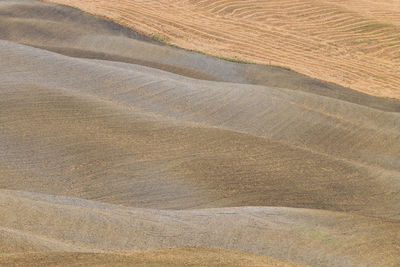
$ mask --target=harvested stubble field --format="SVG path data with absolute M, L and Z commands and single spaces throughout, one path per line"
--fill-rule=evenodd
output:
M 211 55 L 239 61 L 245 61 L 286 67 L 315 78 L 335 83 L 373 95 L 400 99 L 400 0 L 382 0 L 378 1 L 362 0 L 248 0 L 124 0 L 44 0 L 50 2 L 73 6 L 92 14 L 103 16 L 161 41 L 188 49 L 204 52 Z
M 0 3 L 0 266 L 80 265 L 121 266 L 128 265 L 283 266 L 399 266 L 400 260 L 400 101 L 377 97 L 311 78 L 282 68 L 231 62 L 161 44 L 128 28 L 69 7 L 32 0 L 7 0 Z

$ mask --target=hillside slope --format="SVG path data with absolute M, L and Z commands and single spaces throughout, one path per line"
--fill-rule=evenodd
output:
M 74 198 L 1 190 L 0 195 L 0 203 L 8 203 L 8 207 L 1 207 L 0 219 L 3 231 L 13 231 L 36 244 L 36 240 L 57 241 L 66 247 L 50 246 L 47 250 L 49 256 L 58 251 L 74 253 L 78 251 L 87 253 L 116 252 L 125 253 L 129 251 L 166 248 L 171 247 L 216 247 L 250 252 L 288 260 L 295 262 L 305 262 L 313 266 L 354 266 L 371 265 L 396 266 L 398 262 L 398 250 L 400 230 L 398 223 L 371 218 L 326 211 L 275 207 L 251 207 L 189 210 L 179 211 L 131 208 L 101 203 Z M 226 257 L 222 249 L 220 257 Z M 39 250 L 33 249 L 43 254 L 43 248 Z M 203 253 L 201 248 L 196 253 Z M 196 251 L 188 254 L 195 255 Z M 152 253 L 158 254 L 156 250 Z
M 399 265 L 400 213 L 400 102 L 371 96 L 279 68 L 229 62 L 160 44 L 127 28 L 68 7 L 31 0 L 7 0 L 0 3 L 0 265 L 81 264 L 183 264 L 219 264 L 290 266 L 301 264 L 316 266 L 394 266 Z
M 115 1 L 103 0 L 46 0 L 46 1 L 73 6 L 90 13 L 110 19 L 160 40 L 188 49 L 197 50 L 213 55 L 265 64 L 284 66 L 312 77 L 332 82 L 373 95 L 400 99 L 400 80 L 399 76 L 400 64 L 400 27 L 399 23 L 400 5 L 398 1 L 386 0 L 380 1 L 358 0 L 345 1 L 335 0 L 325 0 L 321 1 L 309 0 L 292 1 L 286 0 L 258 0 L 254 1 L 232 0 L 206 0 L 202 1 L 182 0 L 154 0 L 150 1 L 130 0 Z

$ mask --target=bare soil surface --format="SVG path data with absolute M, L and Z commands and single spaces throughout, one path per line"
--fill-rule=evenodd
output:
M 138 251 L 127 253 L 74 253 L 62 252 L 40 253 L 17 254 L 0 256 L 0 263 L 9 266 L 228 266 L 244 266 L 287 267 L 304 266 L 301 265 L 248 253 L 223 249 L 195 247 L 197 248 L 183 248 L 161 249 Z
M 400 2 L 395 0 L 382 0 L 378 1 L 364 0 L 297 0 L 257 0 L 253 1 L 233 0 L 153 0 L 149 1 L 133 0 L 44 0 L 50 2 L 73 6 L 92 14 L 102 16 L 134 29 L 156 39 L 188 49 L 201 51 L 214 56 L 224 57 L 240 61 L 247 61 L 270 65 L 284 66 L 315 78 L 335 83 L 373 95 L 400 99 Z
M 0 3 L 0 265 L 144 265 L 227 265 L 294 266 L 298 264 L 317 266 L 398 266 L 400 261 L 400 102 L 368 95 L 279 68 L 230 62 L 160 44 L 127 28 L 69 7 L 30 0 L 17 1 L 7 0 Z

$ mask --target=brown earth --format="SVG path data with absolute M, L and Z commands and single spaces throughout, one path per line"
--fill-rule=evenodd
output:
M 11 266 L 131 266 L 135 265 L 140 266 L 249 266 L 282 267 L 289 267 L 302 266 L 304 265 L 295 264 L 258 255 L 242 252 L 222 249 L 208 248 L 202 248 L 180 248 L 139 251 L 128 253 L 71 253 L 63 252 L 41 253 L 16 254 L 0 256 L 0 265 Z
M 283 66 L 315 78 L 335 83 L 373 95 L 400 99 L 400 2 L 393 0 L 372 1 L 368 0 L 300 0 L 294 2 L 290 0 L 258 0 L 254 1 L 232 0 L 206 0 L 202 1 L 184 0 L 154 0 L 150 1 L 130 0 L 46 0 L 44 1 L 72 6 L 93 14 L 107 18 L 159 40 L 191 50 L 197 50 L 211 55 L 265 64 Z
M 0 264 L 106 264 L 135 264 L 137 259 L 150 264 L 203 264 L 220 264 L 280 263 L 270 258 L 314 266 L 396 266 L 400 264 L 400 101 L 375 97 L 317 80 L 280 68 L 230 62 L 159 44 L 127 28 L 68 7 L 31 0 L 7 0 L 0 3 Z

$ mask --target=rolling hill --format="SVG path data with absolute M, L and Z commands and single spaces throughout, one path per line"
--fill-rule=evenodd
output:
M 283 0 L 258 0 L 254 1 L 232 0 L 206 0 L 202 1 L 184 0 L 155 0 L 149 1 L 133 0 L 120 0 L 116 1 L 102 0 L 45 0 L 75 7 L 84 11 L 110 19 L 161 41 L 181 47 L 237 61 L 248 61 L 262 64 L 284 66 L 312 77 L 331 82 L 363 92 L 381 97 L 400 98 L 400 49 L 400 5 L 398 1 L 388 0 L 375 1 L 365 0 L 352 0 L 348 1 L 336 0 L 301 0 L 297 1 Z
M 125 265 L 129 264 L 168 265 L 205 265 L 316 266 L 395 266 L 400 264 L 400 102 L 395 99 L 380 98 L 312 78 L 278 67 L 236 63 L 165 45 L 113 22 L 65 6 L 32 0 L 7 0 L 0 4 L 0 265 Z M 359 9 L 368 14 L 369 9 L 359 4 Z M 208 2 L 194 2 L 206 8 Z M 213 12 L 219 12 L 216 1 Z M 157 2 L 149 1 L 149 7 Z

